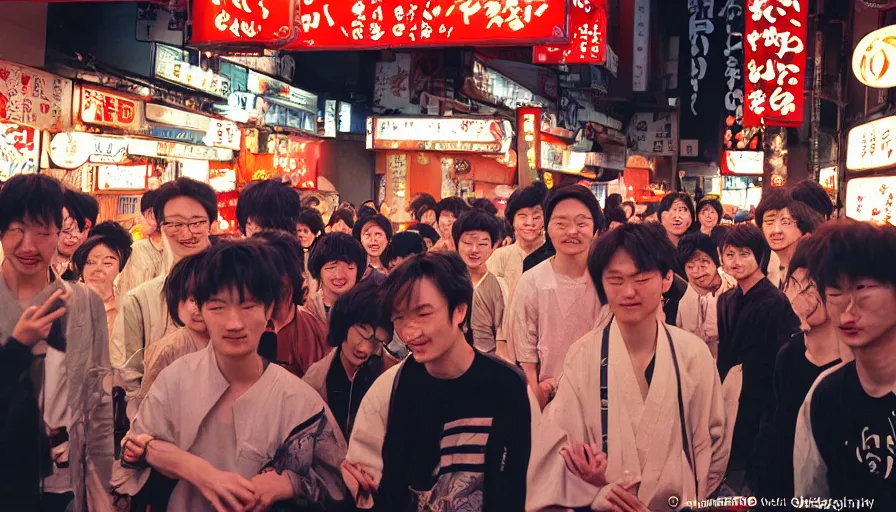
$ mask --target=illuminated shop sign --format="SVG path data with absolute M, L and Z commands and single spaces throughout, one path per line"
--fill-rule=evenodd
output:
M 138 130 L 140 126 L 139 108 L 143 102 L 107 91 L 86 86 L 81 86 L 81 118 L 83 122 L 97 125 L 101 125 L 130 130 Z
M 890 88 L 896 86 L 896 25 L 891 25 L 869 33 L 859 42 L 854 51 L 852 62 L 852 69 L 857 79 L 865 85 L 875 88 Z
M 868 221 L 885 224 L 896 224 L 896 220 L 893 216 L 894 196 L 896 192 L 896 176 L 888 176 L 886 177 L 864 177 L 851 179 L 847 182 L 845 208 L 847 217 L 860 221 Z
M 231 88 L 230 79 L 222 75 L 217 74 L 210 70 L 204 70 L 200 67 L 185 61 L 185 53 L 181 50 L 162 45 L 156 45 L 156 56 L 155 75 L 159 78 L 222 98 L 227 98 Z
M 569 27 L 570 42 L 551 45 L 533 46 L 533 62 L 537 64 L 593 64 L 602 65 L 606 63 L 607 27 L 607 21 L 606 0 L 577 0 L 572 2 L 570 6 Z
M 6 121 L 28 125 L 43 130 L 60 131 L 69 125 L 71 117 L 72 82 L 67 79 L 28 67 L 0 60 L 0 121 Z
M 190 3 L 191 32 L 190 44 L 194 46 L 213 46 L 217 45 L 242 46 L 278 46 L 291 40 L 295 32 L 295 22 L 296 18 L 295 7 L 299 2 L 285 1 L 242 0 L 195 0 Z
M 849 131 L 847 146 L 847 159 L 846 164 L 847 170 L 856 171 L 868 171 L 896 166 L 896 116 L 890 116 L 857 126 Z
M 741 151 L 725 150 L 723 156 L 721 170 L 721 174 L 752 175 L 762 175 L 764 166 L 764 151 Z
M 0 179 L 5 180 L 14 175 L 28 173 L 34 173 L 38 171 L 38 160 L 40 141 L 39 131 L 33 128 L 12 123 L 0 123 Z
M 96 167 L 97 185 L 97 190 L 141 190 L 146 188 L 146 182 L 150 167 L 147 163 L 140 165 L 100 165 Z
M 402 117 L 388 118 L 374 118 L 372 130 L 372 149 L 385 149 L 406 150 L 505 154 L 509 148 L 512 135 L 512 128 L 509 121 L 490 118 L 428 118 Z

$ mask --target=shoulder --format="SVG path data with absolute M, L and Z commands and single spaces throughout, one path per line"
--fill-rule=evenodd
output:
M 270 388 L 272 396 L 275 392 L 278 396 L 274 399 L 285 405 L 292 406 L 299 406 L 313 413 L 320 409 L 324 404 L 323 400 L 318 391 L 312 388 L 309 384 L 279 365 L 270 363 L 264 373 L 269 374 L 272 384 Z
M 573 344 L 568 351 L 565 359 L 567 365 L 574 366 L 580 364 L 590 365 L 588 359 L 594 350 L 598 350 L 602 341 L 602 337 L 606 322 L 602 321 L 599 326 L 584 335 Z
M 164 358 L 168 358 L 180 349 L 186 342 L 190 341 L 190 334 L 186 327 L 181 327 L 167 334 L 154 343 L 146 347 L 144 358 L 147 367 L 153 362 L 162 360 Z
M 531 289 L 556 287 L 555 275 L 549 258 L 527 271 L 523 273 L 518 282 L 517 289 L 527 287 Z
M 855 361 L 838 365 L 822 373 L 816 380 L 814 398 L 818 399 L 820 398 L 829 397 L 833 394 L 841 390 L 857 378 L 857 373 Z
M 333 348 L 324 358 L 312 364 L 306 372 L 302 379 L 318 392 L 322 389 L 326 381 L 327 375 L 334 360 L 337 349 Z
M 150 299 L 155 300 L 159 297 L 163 289 L 167 275 L 162 275 L 141 284 L 129 292 L 128 293 L 125 298 L 135 300 L 139 302 Z
M 676 352 L 681 354 L 687 361 L 705 359 L 707 355 L 712 363 L 712 356 L 705 341 L 693 334 L 678 327 L 666 324 L 666 327 L 670 335 L 672 343 L 676 350 Z
M 194 376 L 198 374 L 201 365 L 204 359 L 209 356 L 211 344 L 207 349 L 185 355 L 176 359 L 162 369 L 152 386 L 157 387 L 160 383 L 173 386 L 177 390 L 193 384 L 187 382 L 181 383 L 180 380 L 184 379 L 188 381 Z
M 65 282 L 65 286 L 68 287 L 71 296 L 70 300 L 84 301 L 82 303 L 87 305 L 92 310 L 100 310 L 105 311 L 105 307 L 102 298 L 94 291 L 85 284 L 73 281 L 71 282 Z

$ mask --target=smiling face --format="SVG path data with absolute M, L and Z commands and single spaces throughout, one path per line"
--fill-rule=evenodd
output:
M 57 252 L 64 258 L 70 259 L 74 253 L 80 246 L 83 242 L 82 232 L 74 218 L 70 216 L 69 212 L 67 208 L 63 208 L 63 224 L 61 232 L 59 236 Z
M 262 335 L 271 316 L 273 306 L 266 308 L 262 302 L 256 300 L 247 294 L 241 300 L 237 289 L 233 288 L 218 292 L 202 305 L 201 314 L 206 326 L 216 354 L 222 357 L 235 358 L 239 359 L 255 354 Z
M 635 262 L 625 250 L 621 249 L 615 253 L 602 273 L 602 284 L 606 294 L 609 305 L 618 322 L 629 325 L 636 325 L 646 320 L 655 319 L 657 314 L 657 309 L 661 306 L 663 293 L 668 290 L 671 285 L 673 277 L 671 272 L 664 278 L 658 270 L 640 272 Z
M 662 213 L 661 223 L 668 233 L 677 237 L 683 236 L 689 229 L 693 221 L 689 208 L 681 199 L 674 201 L 669 209 Z
M 827 312 L 814 282 L 805 268 L 797 268 L 785 283 L 783 290 L 800 320 L 802 331 L 808 332 L 825 324 L 828 320 Z
M 114 281 L 119 274 L 120 270 L 120 260 L 117 254 L 104 244 L 98 244 L 89 253 L 86 260 L 83 271 L 84 282 L 94 290 L 101 294 L 101 297 L 105 299 L 106 290 L 111 290 L 114 285 Z
M 702 251 L 697 250 L 691 258 L 685 265 L 685 270 L 688 281 L 703 289 L 711 289 L 714 283 L 719 276 L 717 267 L 709 255 Z
M 297 235 L 301 245 L 305 250 L 311 247 L 315 239 L 315 235 L 307 225 L 299 223 L 296 227 L 297 227 Z
M 194 299 L 187 299 L 189 300 L 181 301 L 178 305 L 178 317 L 185 326 L 192 331 L 202 333 L 207 332 L 207 328 L 200 311 Z
M 382 254 L 387 246 L 388 242 L 385 232 L 381 227 L 374 222 L 368 222 L 364 227 L 361 233 L 361 241 L 364 248 L 369 256 L 379 258 Z
M 796 221 L 788 209 L 786 208 L 779 210 L 772 210 L 768 211 L 763 215 L 762 222 L 762 229 L 771 249 L 777 252 L 784 250 L 798 242 L 803 235 L 800 231 Z
M 548 224 L 548 233 L 554 246 L 559 254 L 572 257 L 587 253 L 591 241 L 595 234 L 593 217 L 586 205 L 575 199 L 565 199 L 555 206 Z
M 454 311 L 450 311 L 446 300 L 435 284 L 428 278 L 424 277 L 415 283 L 408 285 L 413 287 L 406 304 L 397 304 L 392 316 L 393 324 L 398 335 L 407 345 L 417 362 L 423 364 L 437 361 L 446 356 L 459 340 L 460 330 L 458 326 L 463 322 L 468 306 L 464 304 L 459 305 Z
M 896 309 L 896 288 L 892 285 L 868 278 L 864 278 L 853 280 L 842 277 L 836 286 L 828 286 L 825 291 L 828 314 L 841 334 L 841 340 L 854 350 L 869 347 L 880 341 L 890 339 L 896 329 L 896 317 L 893 313 Z
M 473 274 L 485 268 L 485 263 L 493 252 L 494 248 L 491 238 L 488 232 L 482 231 L 467 231 L 460 236 L 457 250 L 462 259 Z
M 185 196 L 179 196 L 168 201 L 164 206 L 163 214 L 164 219 L 162 223 L 163 232 L 168 240 L 173 254 L 178 259 L 197 254 L 209 247 L 210 222 L 207 213 L 201 204 L 195 199 Z
M 707 204 L 703 208 L 697 216 L 701 226 L 701 230 L 705 233 L 709 233 L 713 228 L 719 224 L 719 217 L 717 211 L 712 206 Z
M 761 272 L 755 256 L 750 248 L 729 246 L 726 246 L 722 252 L 722 262 L 725 272 L 733 277 L 740 282 L 753 276 L 757 272 Z
M 331 303 L 337 297 L 347 292 L 356 284 L 357 276 L 357 267 L 355 263 L 350 263 L 343 261 L 329 261 L 321 268 L 320 277 L 320 282 L 326 299 L 330 299 Z
M 541 240 L 544 233 L 544 214 L 541 205 L 529 208 L 521 208 L 515 214 L 513 220 L 513 227 L 517 239 L 529 244 L 534 244 Z
M 456 216 L 452 212 L 448 211 L 442 211 L 438 219 L 438 230 L 441 237 L 451 239 L 451 229 L 453 225 L 456 220 Z
M 358 324 L 349 328 L 346 340 L 342 343 L 341 350 L 342 355 L 351 366 L 358 367 L 365 363 L 372 355 L 378 352 L 379 347 L 392 341 L 388 338 L 388 332 L 382 328 L 378 328 L 365 324 Z
M 27 219 L 23 221 L 10 222 L 8 229 L 0 234 L 0 241 L 5 259 L 19 275 L 30 276 L 47 273 L 59 241 L 59 228 L 52 225 L 33 222 Z

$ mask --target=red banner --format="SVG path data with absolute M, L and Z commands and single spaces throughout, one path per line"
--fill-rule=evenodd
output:
M 807 12 L 808 6 L 798 0 L 747 0 L 747 11 L 745 15 L 745 26 L 744 49 L 746 65 L 744 127 L 759 127 L 764 119 L 766 125 L 795 127 L 802 124 L 804 116 L 804 84 L 806 69 Z
M 566 0 L 302 0 L 299 4 L 299 33 L 294 42 L 285 47 L 286 50 L 311 50 L 366 49 L 434 46 L 457 46 L 522 45 L 566 40 Z
M 537 64 L 567 64 L 582 63 L 603 65 L 606 61 L 606 41 L 607 21 L 606 0 L 572 0 L 569 18 L 569 25 L 570 43 L 538 46 L 533 47 L 533 62 Z
M 213 46 L 223 44 L 251 47 L 270 46 L 279 46 L 291 40 L 295 33 L 295 2 L 291 0 L 281 0 L 265 2 L 261 0 L 193 0 L 191 4 L 190 18 L 192 30 L 190 40 L 190 45 L 205 46 Z

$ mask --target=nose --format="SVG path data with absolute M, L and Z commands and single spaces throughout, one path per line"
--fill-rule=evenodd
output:
M 27 230 L 21 242 L 21 249 L 28 252 L 37 250 L 37 247 L 35 243 L 34 236 L 30 233 Z
M 622 296 L 628 298 L 633 297 L 636 292 L 632 281 L 628 280 L 625 280 L 620 291 Z
M 225 325 L 225 329 L 229 331 L 239 331 L 243 330 L 244 326 L 244 322 L 241 315 L 235 312 L 231 312 L 233 313 L 227 315 L 227 321 Z
M 402 341 L 407 342 L 418 338 L 422 336 L 422 330 L 415 324 L 417 323 L 410 321 L 412 322 L 405 322 L 401 325 L 396 325 L 396 328 Z

